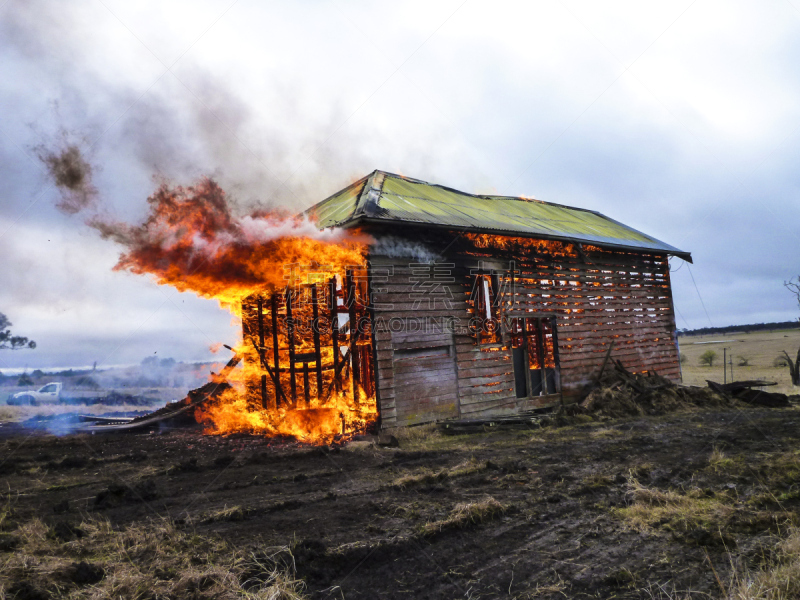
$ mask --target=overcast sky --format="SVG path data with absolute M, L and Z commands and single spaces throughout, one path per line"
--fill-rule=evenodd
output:
M 671 260 L 679 328 L 796 319 L 799 309 L 782 282 L 800 273 L 800 12 L 797 0 L 752 1 L 690 0 L 658 3 L 575 1 L 312 2 L 75 0 L 69 3 L 0 0 L 0 310 L 14 322 L 14 330 L 39 342 L 36 351 L 0 351 L 0 368 L 132 363 L 152 354 L 184 360 L 207 359 L 213 342 L 235 342 L 238 329 L 214 302 L 151 283 L 146 277 L 111 271 L 120 249 L 83 224 L 81 216 L 67 216 L 54 208 L 59 199 L 36 156 L 36 145 L 77 142 L 97 169 L 94 180 L 103 213 L 132 222 L 142 218 L 159 176 L 184 185 L 210 173 L 244 206 L 267 205 L 303 209 L 377 168 L 473 192 L 522 195 L 599 211 L 693 254 L 694 266 Z

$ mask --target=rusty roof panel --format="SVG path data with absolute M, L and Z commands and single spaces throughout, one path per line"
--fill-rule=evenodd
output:
M 311 208 L 308 212 L 314 215 L 321 227 L 346 226 L 363 220 L 407 223 L 472 231 L 553 239 L 640 250 L 658 251 L 691 260 L 691 255 L 597 212 L 525 198 L 469 194 L 449 188 L 376 170 L 367 177 Z

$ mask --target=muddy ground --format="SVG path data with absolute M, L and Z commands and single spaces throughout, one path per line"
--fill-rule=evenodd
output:
M 10 423 L 0 427 L 0 481 L 10 517 L 2 525 L 5 530 L 38 516 L 59 532 L 89 515 L 107 517 L 115 526 L 166 518 L 197 534 L 217 536 L 258 553 L 272 546 L 289 546 L 310 598 L 648 598 L 674 590 L 718 597 L 734 563 L 755 569 L 769 560 L 776 541 L 800 515 L 800 444 L 800 410 L 751 409 L 716 412 L 696 412 L 533 429 L 489 431 L 474 435 L 445 436 L 428 427 L 400 436 L 400 448 L 381 448 L 365 440 L 339 448 L 309 448 L 252 437 L 209 437 L 193 431 L 57 436 L 25 431 Z M 683 497 L 675 510 L 663 510 L 659 500 L 643 500 L 642 489 Z M 490 508 L 471 512 L 461 504 Z

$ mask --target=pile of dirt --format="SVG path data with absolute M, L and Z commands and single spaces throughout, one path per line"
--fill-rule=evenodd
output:
M 705 388 L 679 385 L 651 371 L 645 374 L 635 374 L 630 372 L 618 361 L 612 361 L 612 366 L 603 370 L 602 375 L 582 402 L 571 409 L 577 414 L 587 414 L 598 417 L 614 418 L 645 415 L 658 415 L 696 408 L 724 408 L 742 406 L 739 402 L 728 395 Z

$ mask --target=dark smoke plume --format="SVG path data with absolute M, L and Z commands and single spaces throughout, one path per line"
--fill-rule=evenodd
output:
M 75 214 L 95 205 L 98 197 L 98 189 L 92 184 L 93 170 L 92 165 L 84 158 L 79 147 L 75 144 L 69 144 L 56 152 L 40 147 L 37 153 L 41 161 L 46 165 L 49 175 L 61 194 L 61 200 L 55 205 L 58 209 L 67 214 Z

